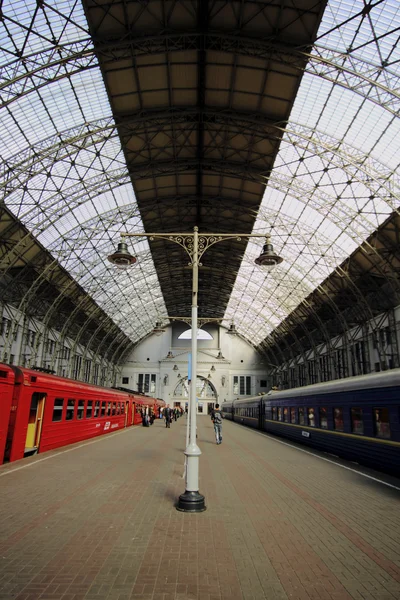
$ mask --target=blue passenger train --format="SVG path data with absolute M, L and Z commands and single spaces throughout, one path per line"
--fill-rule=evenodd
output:
M 224 418 L 271 433 L 282 436 L 309 446 L 396 476 L 400 478 L 400 368 L 386 372 L 354 377 L 282 391 L 270 392 L 266 395 L 226 402 L 221 406 Z

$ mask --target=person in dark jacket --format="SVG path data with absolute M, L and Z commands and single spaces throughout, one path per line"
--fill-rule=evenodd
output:
M 172 411 L 169 405 L 169 404 L 165 407 L 164 411 L 164 415 L 166 426 L 166 428 L 170 428 L 170 426 L 172 419 Z

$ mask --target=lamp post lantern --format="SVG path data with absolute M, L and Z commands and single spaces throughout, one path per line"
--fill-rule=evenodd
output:
M 191 333 L 192 366 L 189 390 L 189 440 L 184 453 L 186 458 L 186 479 L 185 492 L 179 496 L 177 510 L 195 513 L 206 510 L 205 499 L 199 491 L 199 459 L 201 451 L 197 444 L 196 435 L 196 416 L 197 346 L 198 312 L 198 270 L 201 257 L 207 249 L 216 243 L 229 240 L 235 240 L 239 241 L 243 238 L 267 238 L 262 254 L 255 262 L 260 265 L 266 265 L 270 267 L 280 263 L 283 259 L 275 254 L 272 247 L 269 234 L 214 234 L 208 233 L 199 235 L 197 225 L 191 233 L 125 233 L 121 234 L 121 241 L 118 245 L 118 252 L 108 256 L 108 260 L 120 268 L 126 268 L 136 263 L 136 258 L 129 253 L 125 239 L 127 237 L 147 237 L 150 241 L 156 239 L 164 239 L 178 244 L 183 247 L 189 256 L 192 269 Z M 155 330 L 159 332 L 162 328 L 161 323 L 157 323 Z

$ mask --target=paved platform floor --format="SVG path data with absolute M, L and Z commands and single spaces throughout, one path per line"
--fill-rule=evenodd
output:
M 132 428 L 79 445 L 67 447 L 0 467 L 0 600 L 7 600 L 263 600 L 303 600 L 400 599 L 400 481 L 397 490 L 325 461 L 244 427 L 225 421 L 223 442 L 219 447 L 214 442 L 212 424 L 208 417 L 198 418 L 199 444 L 203 453 L 200 460 L 201 491 L 206 497 L 207 511 L 196 516 L 175 511 L 176 498 L 185 490 L 182 475 L 186 424 L 184 416 L 167 430 L 159 420 L 150 428 Z

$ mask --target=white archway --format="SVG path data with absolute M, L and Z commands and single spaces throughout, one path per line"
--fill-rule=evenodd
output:
M 214 406 L 218 401 L 218 395 L 214 384 L 208 379 L 201 376 L 197 376 L 196 391 L 197 400 L 196 404 L 197 408 L 197 414 L 209 414 Z M 183 377 L 179 381 L 176 386 L 173 393 L 173 406 L 182 406 L 184 409 L 187 404 L 189 396 L 189 383 L 187 377 Z

